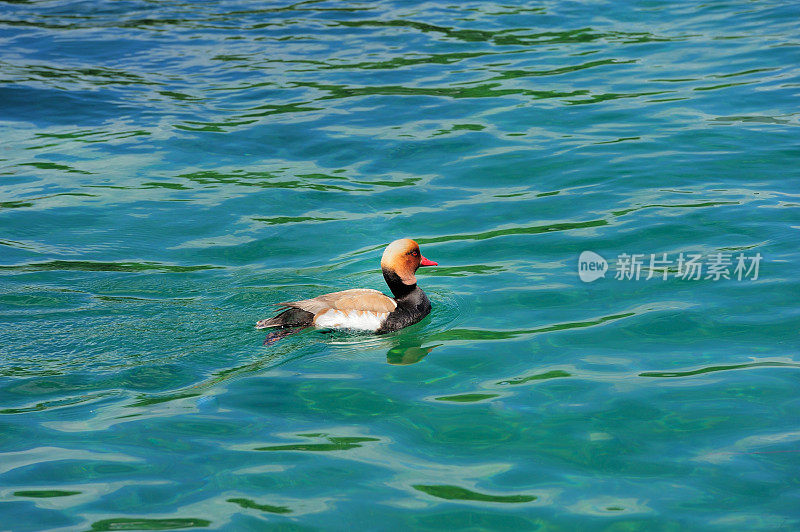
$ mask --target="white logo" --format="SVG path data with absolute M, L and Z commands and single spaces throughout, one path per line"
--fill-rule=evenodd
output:
M 583 251 L 580 255 L 578 261 L 578 272 L 580 279 L 584 282 L 592 282 L 604 276 L 608 268 L 608 263 L 603 257 L 596 253 L 591 251 Z

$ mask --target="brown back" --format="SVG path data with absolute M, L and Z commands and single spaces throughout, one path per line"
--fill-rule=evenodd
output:
M 333 309 L 346 312 L 355 311 L 365 311 L 379 313 L 390 313 L 396 308 L 397 304 L 393 299 L 376 290 L 370 289 L 350 289 L 321 295 L 314 298 L 299 301 L 280 303 L 284 306 L 302 309 L 315 315 Z

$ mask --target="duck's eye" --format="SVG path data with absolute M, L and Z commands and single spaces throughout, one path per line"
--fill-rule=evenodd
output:
M 418 251 L 413 251 L 412 250 L 411 255 L 416 256 L 420 255 Z

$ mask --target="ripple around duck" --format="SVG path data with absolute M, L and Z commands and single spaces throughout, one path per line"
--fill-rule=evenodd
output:
M 481 341 L 502 340 L 553 332 L 597 326 L 638 315 L 637 312 L 626 312 L 579 322 L 565 322 L 536 328 L 504 331 L 499 331 L 476 329 L 451 329 L 432 335 L 430 340 L 462 340 Z

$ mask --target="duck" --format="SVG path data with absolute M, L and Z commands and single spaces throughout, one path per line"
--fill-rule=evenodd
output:
M 407 237 L 392 242 L 385 248 L 381 260 L 381 268 L 385 281 L 394 297 L 389 297 L 378 290 L 362 288 L 328 293 L 309 299 L 278 303 L 281 308 L 276 316 L 258 321 L 255 328 L 301 329 L 311 327 L 365 331 L 382 334 L 399 330 L 419 322 L 430 313 L 432 306 L 427 296 L 418 285 L 415 274 L 419 267 L 438 266 L 438 263 L 425 258 L 421 253 L 417 242 Z

